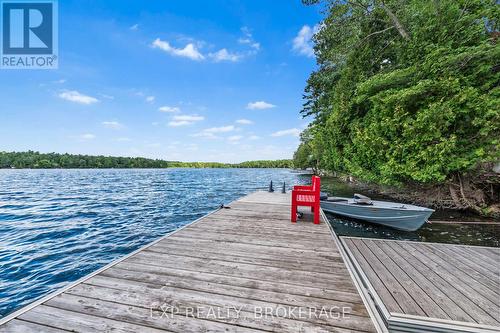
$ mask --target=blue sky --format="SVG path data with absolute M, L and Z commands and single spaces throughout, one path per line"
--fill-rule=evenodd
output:
M 43 152 L 61 152 L 123 156 L 139 156 L 172 160 L 237 162 L 246 160 L 291 158 L 298 143 L 298 134 L 309 121 L 300 117 L 303 90 L 308 76 L 315 66 L 310 39 L 314 26 L 322 19 L 318 7 L 305 6 L 299 1 L 125 1 L 59 0 L 59 70 L 0 70 L 0 150 L 13 151 L 37 150 Z

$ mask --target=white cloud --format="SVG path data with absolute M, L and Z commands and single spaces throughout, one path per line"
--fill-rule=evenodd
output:
M 247 27 L 242 27 L 241 30 L 245 37 L 239 38 L 238 41 L 240 44 L 244 44 L 249 45 L 249 46 L 257 51 L 260 49 L 260 43 L 259 43 L 254 40 L 249 28 Z
M 95 139 L 96 136 L 95 135 L 90 133 L 85 133 L 87 134 L 84 134 L 77 136 L 78 139 L 83 140 L 90 140 Z
M 83 94 L 77 91 L 64 91 L 58 94 L 58 96 L 63 99 L 69 101 L 81 104 L 89 105 L 92 104 L 99 102 L 99 100 L 94 97 L 86 95 Z
M 158 148 L 162 145 L 159 143 L 146 143 L 145 146 L 149 148 Z
M 184 126 L 192 124 L 192 122 L 186 121 L 170 121 L 168 124 L 169 127 L 177 127 Z
M 128 142 L 133 141 L 130 138 L 126 137 L 118 137 L 120 138 L 116 138 L 115 141 L 120 142 Z
M 186 57 L 192 60 L 199 61 L 206 58 L 199 52 L 197 48 L 193 43 L 189 43 L 183 48 L 176 48 L 171 46 L 167 41 L 163 41 L 158 38 L 150 45 L 154 48 L 158 48 L 173 56 Z
M 292 129 L 283 130 L 272 133 L 271 136 L 276 137 L 289 136 L 293 136 L 297 137 L 300 135 L 301 131 L 301 130 L 296 128 L 292 128 Z
M 188 121 L 193 122 L 200 121 L 206 119 L 202 116 L 196 115 L 177 115 L 173 117 L 174 122 L 175 121 Z
M 205 129 L 200 132 L 190 135 L 193 137 L 201 137 L 209 139 L 215 139 L 220 138 L 214 134 L 219 133 L 224 133 L 231 132 L 239 129 L 232 125 L 227 125 L 229 126 L 214 127 Z
M 260 43 L 256 42 L 249 38 L 239 38 L 238 41 L 241 44 L 246 44 L 253 48 L 253 49 L 258 50 L 260 49 Z
M 146 102 L 150 103 L 154 103 L 155 99 L 155 96 L 148 96 L 145 98 Z
M 236 123 L 244 125 L 250 125 L 254 123 L 253 121 L 246 119 L 240 119 L 236 120 Z
M 257 102 L 252 102 L 248 103 L 247 108 L 248 109 L 253 110 L 257 109 L 259 110 L 273 108 L 277 106 L 263 101 L 255 101 Z
M 100 93 L 99 92 L 99 96 L 103 98 L 109 99 L 110 100 L 114 100 L 114 96 L 109 95 Z
M 137 31 L 139 27 L 139 24 L 135 24 L 131 26 L 130 27 L 129 29 L 133 31 Z
M 202 131 L 202 132 L 195 133 L 190 136 L 195 137 L 199 137 L 207 139 L 218 139 L 219 137 L 215 135 L 216 134 L 210 132 L 206 132 Z
M 231 52 L 226 48 L 222 48 L 217 51 L 212 53 L 208 53 L 208 57 L 212 59 L 215 62 L 220 62 L 224 61 L 231 62 L 238 62 L 246 57 L 254 55 L 258 52 L 260 48 L 260 44 L 254 40 L 249 28 L 245 27 L 240 28 L 244 36 L 238 38 L 238 43 L 246 46 L 246 48 L 237 52 Z
M 158 38 L 151 43 L 151 47 L 160 49 L 173 56 L 186 57 L 192 60 L 199 61 L 209 58 L 215 62 L 221 62 L 225 61 L 230 62 L 237 62 L 248 56 L 255 55 L 260 48 L 260 44 L 254 40 L 248 28 L 244 27 L 242 29 L 244 36 L 238 39 L 239 44 L 247 45 L 250 49 L 244 50 L 240 52 L 232 52 L 225 48 L 221 48 L 217 51 L 208 53 L 204 55 L 199 49 L 205 44 L 201 42 L 194 42 L 190 39 L 186 40 L 187 44 L 182 48 L 177 48 L 173 46 L 167 41 L 162 40 Z
M 124 127 L 124 125 L 116 121 L 105 121 L 101 123 L 104 127 L 117 130 L 125 128 Z
M 186 126 L 205 119 L 203 116 L 193 115 L 177 115 L 172 118 L 172 121 L 168 122 L 168 126 L 173 127 L 175 127 Z
M 235 143 L 239 141 L 244 137 L 240 135 L 233 135 L 235 136 L 231 136 L 226 139 L 230 142 Z
M 158 110 L 162 112 L 171 113 L 177 113 L 181 111 L 179 107 L 163 106 L 158 109 Z
M 247 139 L 252 140 L 256 140 L 260 139 L 260 137 L 256 135 L 252 135 Z
M 232 125 L 227 125 L 229 126 L 216 127 L 208 128 L 204 130 L 204 132 L 211 133 L 224 133 L 233 131 L 237 129 L 236 127 Z
M 239 61 L 242 57 L 242 56 L 235 53 L 232 53 L 228 52 L 226 48 L 224 48 L 214 53 L 209 53 L 208 56 L 214 60 L 216 62 L 226 61 L 235 62 Z
M 304 25 L 300 30 L 297 35 L 293 40 L 293 50 L 299 54 L 304 55 L 308 57 L 314 57 L 314 51 L 313 49 L 312 38 L 319 29 L 319 25 L 315 25 L 312 29 L 309 25 Z

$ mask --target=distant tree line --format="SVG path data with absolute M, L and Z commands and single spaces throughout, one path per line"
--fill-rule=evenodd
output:
M 25 152 L 0 152 L 0 168 L 27 168 L 40 169 L 63 168 L 170 168 L 174 167 L 197 168 L 293 168 L 292 160 L 268 160 L 250 161 L 232 164 L 230 163 L 206 162 L 191 162 L 169 161 L 136 157 L 123 157 L 103 156 L 81 155 L 50 153 L 47 154 L 31 151 Z

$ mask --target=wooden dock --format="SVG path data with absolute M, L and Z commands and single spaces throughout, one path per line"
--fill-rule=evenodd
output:
M 367 289 L 367 293 L 374 303 L 380 315 L 391 332 L 500 332 L 500 249 L 472 246 L 384 240 L 361 238 L 342 237 L 342 241 L 355 268 L 358 280 Z
M 256 192 L 230 204 L 231 209 L 220 209 L 157 241 L 44 298 L 16 312 L 0 321 L 0 332 L 16 333 L 45 332 L 261 332 L 375 332 L 375 327 L 345 264 L 336 240 L 324 219 L 320 225 L 313 225 L 309 216 L 295 224 L 290 223 L 290 195 Z

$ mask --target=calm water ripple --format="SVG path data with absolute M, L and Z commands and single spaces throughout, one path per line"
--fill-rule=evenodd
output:
M 266 189 L 270 179 L 279 184 L 284 181 L 289 185 L 308 182 L 310 178 L 287 170 L 277 169 L 162 169 L 158 170 L 0 170 L 0 317 L 9 313 L 41 296 L 83 276 L 167 233 L 171 232 L 217 208 L 220 204 L 229 202 L 258 189 Z

